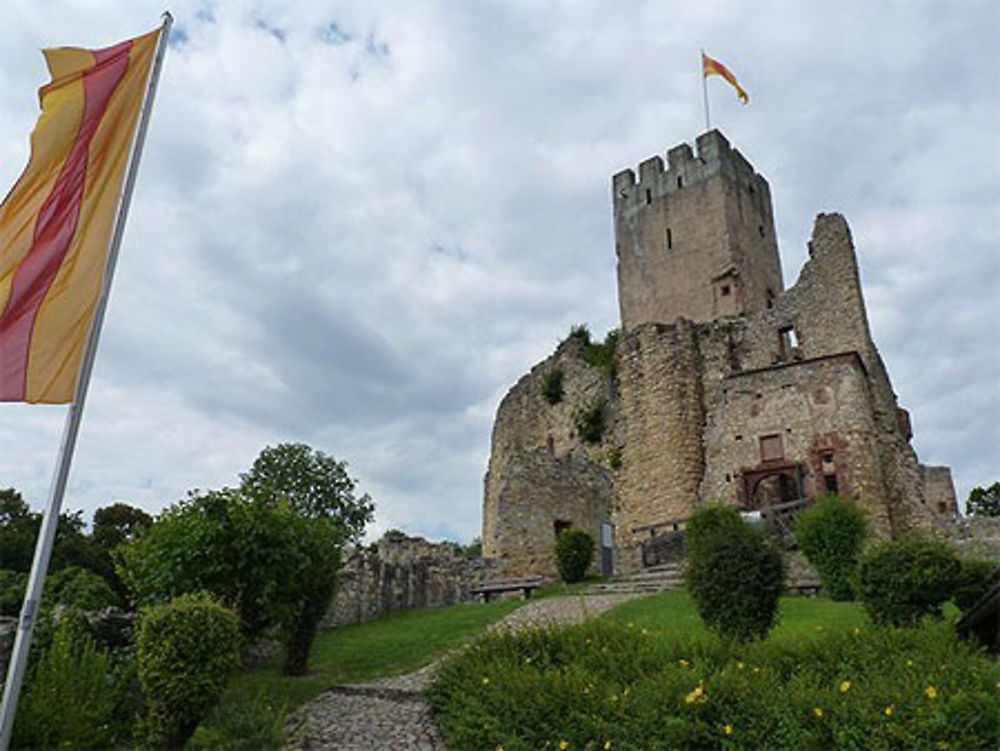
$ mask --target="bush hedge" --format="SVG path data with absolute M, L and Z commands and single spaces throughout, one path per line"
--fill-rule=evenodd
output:
M 764 638 L 776 621 L 784 580 L 784 563 L 780 552 L 747 525 L 735 509 L 713 505 L 696 511 L 689 520 L 687 528 L 688 557 L 687 562 L 687 584 L 699 614 L 707 627 L 724 638 L 742 642 Z
M 235 614 L 205 594 L 181 596 L 163 605 L 154 606 L 142 613 L 137 638 L 138 679 L 147 705 L 146 731 L 152 744 L 163 748 L 180 748 L 191 735 L 201 720 L 218 700 L 230 672 L 238 662 L 240 639 L 239 620 Z
M 828 495 L 818 499 L 797 518 L 794 529 L 795 538 L 799 548 L 816 570 L 825 594 L 834 600 L 845 601 L 854 599 L 854 575 L 857 565 L 857 559 L 866 535 L 867 524 L 864 511 L 852 501 L 835 495 Z
M 680 640 L 598 620 L 568 628 L 492 634 L 444 663 L 427 693 L 448 747 L 454 751 L 565 749 L 762 749 L 773 751 L 836 749 L 887 751 L 891 749 L 996 749 L 1000 743 L 1000 714 L 996 713 L 1000 665 L 958 640 L 949 623 L 933 623 L 914 630 L 857 629 L 827 636 L 740 645 L 707 638 Z
M 561 401 L 564 393 L 563 387 L 564 373 L 563 369 L 559 367 L 555 367 L 542 375 L 540 383 L 540 390 L 543 397 L 549 404 L 554 405 Z
M 577 528 L 570 528 L 561 531 L 557 538 L 556 549 L 557 567 L 563 580 L 567 583 L 581 582 L 593 560 L 595 543 L 593 538 L 587 531 Z
M 961 567 L 953 594 L 953 601 L 958 608 L 963 611 L 968 610 L 986 593 L 989 578 L 999 565 L 993 561 L 982 559 L 964 559 L 960 561 Z
M 912 626 L 928 615 L 941 617 L 941 606 L 952 597 L 961 572 L 961 565 L 954 550 L 943 543 L 912 538 L 880 543 L 868 549 L 860 556 L 857 577 L 858 596 L 870 618 L 877 624 L 896 626 Z

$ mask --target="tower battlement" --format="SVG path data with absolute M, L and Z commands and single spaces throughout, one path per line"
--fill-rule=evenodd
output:
M 716 175 L 723 175 L 770 203 L 769 184 L 718 130 L 710 130 L 696 139 L 697 156 L 686 142 L 672 148 L 666 154 L 666 162 L 658 155 L 639 163 L 637 179 L 635 170 L 627 169 L 613 175 L 613 199 L 615 214 L 630 213 L 652 204 L 659 198 L 676 193 Z

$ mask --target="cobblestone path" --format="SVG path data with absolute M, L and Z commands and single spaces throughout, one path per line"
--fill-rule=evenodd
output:
M 364 683 L 335 686 L 293 712 L 288 719 L 289 741 L 284 751 L 446 751 L 424 698 L 423 690 L 432 679 L 434 663 L 412 673 L 379 679 Z M 575 623 L 597 615 L 636 596 L 632 594 L 614 594 L 550 598 L 526 603 L 489 629 L 513 629 L 543 625 Z

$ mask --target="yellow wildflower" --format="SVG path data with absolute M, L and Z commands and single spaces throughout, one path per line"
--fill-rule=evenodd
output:
M 685 659 L 684 660 L 683 658 L 678 661 L 678 665 L 681 667 L 688 667 L 690 663 Z
M 912 667 L 914 664 L 912 660 L 908 659 L 906 663 L 908 667 Z
M 745 663 L 741 661 L 736 662 L 737 668 L 741 670 L 745 668 Z
M 891 704 L 886 706 L 884 710 L 885 717 L 890 717 L 894 714 L 895 708 L 895 704 Z
M 730 736 L 733 732 L 733 727 L 730 723 L 726 723 L 723 729 L 725 734 Z
M 529 656 L 525 658 L 525 663 L 527 664 L 531 664 L 533 659 L 531 656 Z
M 844 680 L 839 684 L 839 689 L 841 693 L 845 693 L 850 690 L 851 685 L 851 681 Z
M 928 685 L 924 691 L 925 695 L 930 699 L 936 699 L 938 695 L 936 688 L 932 685 Z
M 504 751 L 504 749 L 502 745 L 497 745 L 495 751 Z
M 823 709 L 819 707 L 815 707 L 814 706 L 813 711 L 814 716 L 818 718 L 822 718 L 824 714 Z
M 606 740 L 603 747 L 606 751 L 612 748 L 612 741 L 610 740 Z
M 627 627 L 629 628 L 633 628 L 634 626 L 634 622 L 631 622 L 631 621 L 627 623 Z
M 561 751 L 565 751 L 569 746 L 569 742 L 565 740 L 560 740 L 558 747 Z
M 491 682 L 490 681 L 489 677 L 485 677 L 485 675 L 482 679 L 482 685 L 487 685 Z
M 704 700 L 704 691 L 701 685 L 697 685 L 694 690 L 685 696 L 685 703 L 690 704 Z
M 648 629 L 642 627 L 641 632 L 644 635 L 648 635 L 649 632 Z

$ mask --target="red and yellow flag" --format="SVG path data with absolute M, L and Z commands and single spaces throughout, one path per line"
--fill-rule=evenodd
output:
M 39 91 L 41 113 L 31 137 L 31 155 L 25 170 L 0 207 L 0 401 L 63 403 L 73 400 L 79 366 L 103 284 L 108 247 L 137 122 L 161 30 L 101 50 L 58 48 L 43 51 L 52 80 Z
M 744 89 L 740 86 L 736 78 L 728 68 L 722 63 L 702 53 L 703 67 L 703 76 L 718 75 L 724 78 L 736 91 L 739 98 L 743 104 L 748 104 L 749 98 Z

